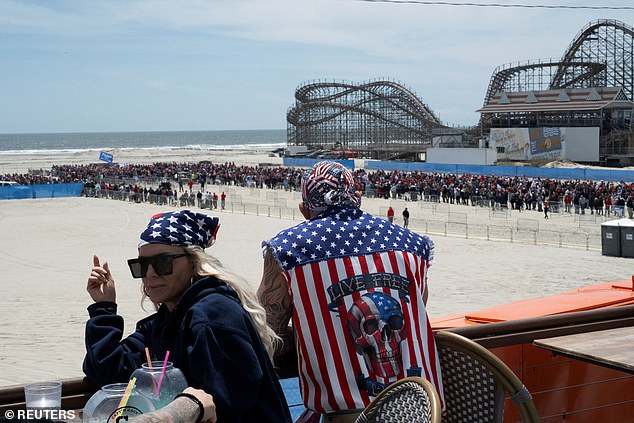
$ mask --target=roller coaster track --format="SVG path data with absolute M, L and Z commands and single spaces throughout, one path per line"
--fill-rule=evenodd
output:
M 369 116 L 377 120 L 421 134 L 426 134 L 433 128 L 439 128 L 444 126 L 429 107 L 418 98 L 414 93 L 395 82 L 387 80 L 376 80 L 359 84 L 341 81 L 328 82 L 324 81 L 310 82 L 298 87 L 295 94 L 296 104 L 290 108 L 287 114 L 287 122 L 298 127 L 315 125 L 324 123 L 340 117 L 349 112 Z
M 528 62 L 524 64 L 512 67 L 501 67 L 496 70 L 490 82 L 484 101 L 485 106 L 497 92 L 504 91 L 523 91 L 553 89 L 552 84 L 544 85 L 542 81 L 536 86 L 527 81 L 526 75 L 530 72 L 537 72 L 541 74 L 541 70 L 552 71 L 564 68 L 569 70 L 573 68 L 575 77 L 566 84 L 556 88 L 563 88 L 572 87 L 597 75 L 606 69 L 606 65 L 601 63 L 576 61 L 576 62 L 571 61 L 565 62 L 559 60 L 548 59 L 535 63 Z
M 622 86 L 629 99 L 633 99 L 634 93 L 634 29 L 620 21 L 612 20 L 599 20 L 588 25 L 577 35 L 564 54 L 562 62 L 577 60 L 589 60 L 606 65 L 605 74 L 606 86 Z M 551 83 L 552 87 L 562 87 L 567 84 L 566 77 L 569 73 L 567 68 L 562 66 L 557 71 Z
M 327 109 L 329 108 L 333 110 L 332 114 L 325 115 L 311 120 L 303 120 L 301 123 L 289 114 L 288 122 L 298 126 L 311 126 L 326 122 L 344 114 L 349 111 L 353 111 L 362 114 L 368 115 L 396 126 L 413 131 L 422 135 L 426 135 L 426 131 L 407 125 L 395 119 L 392 119 L 381 114 L 365 108 L 364 107 L 340 103 L 313 101 L 300 108 L 301 111 L 306 111 L 310 109 L 321 110 Z
M 494 72 L 485 96 L 484 102 L 485 106 L 498 91 L 523 91 L 571 88 L 588 88 L 594 86 L 622 86 L 629 99 L 634 98 L 634 29 L 626 24 L 615 20 L 598 20 L 586 26 L 573 40 L 560 60 L 549 59 L 512 66 L 506 65 L 497 68 Z

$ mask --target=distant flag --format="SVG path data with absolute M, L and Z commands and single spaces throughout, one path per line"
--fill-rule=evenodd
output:
M 101 151 L 100 153 L 99 160 L 104 161 L 108 163 L 113 163 L 113 156 L 112 154 Z

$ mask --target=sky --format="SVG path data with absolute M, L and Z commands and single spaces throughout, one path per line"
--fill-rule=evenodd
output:
M 0 0 L 0 133 L 286 129 L 286 111 L 293 105 L 295 88 L 311 80 L 342 80 L 360 83 L 373 79 L 389 78 L 412 90 L 446 124 L 462 126 L 475 125 L 493 70 L 501 65 L 542 58 L 559 58 L 582 29 L 598 19 L 616 19 L 634 27 L 634 10 L 604 10 L 461 6 L 343 0 Z M 498 0 L 497 4 L 604 6 L 632 8 L 631 0 Z

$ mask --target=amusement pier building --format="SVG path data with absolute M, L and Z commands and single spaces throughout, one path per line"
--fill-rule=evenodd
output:
M 616 20 L 599 20 L 589 24 L 579 32 L 560 59 L 542 59 L 498 67 L 493 73 L 481 109 L 479 122 L 472 127 L 462 128 L 442 123 L 427 104 L 401 83 L 388 79 L 378 79 L 359 83 L 321 80 L 304 83 L 295 90 L 295 102 L 287 112 L 287 129 L 288 145 L 338 153 L 342 156 L 371 158 L 385 160 L 431 160 L 431 151 L 445 149 L 443 155 L 434 154 L 434 158 L 450 158 L 452 149 L 464 149 L 463 153 L 452 157 L 477 157 L 480 149 L 493 150 L 496 160 L 531 161 L 565 159 L 586 163 L 621 166 L 634 164 L 634 28 Z

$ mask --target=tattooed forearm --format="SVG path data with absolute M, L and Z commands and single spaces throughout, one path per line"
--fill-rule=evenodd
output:
M 258 296 L 261 303 L 265 309 L 267 316 L 267 322 L 272 329 L 283 339 L 284 343 L 285 349 L 293 345 L 293 337 L 292 330 L 289 326 L 289 322 L 292 315 L 292 298 L 287 287 L 286 280 L 284 276 L 270 251 L 267 251 L 264 262 L 264 269 L 261 284 L 258 290 Z
M 282 341 L 282 345 L 278 347 L 274 353 L 275 356 L 281 356 L 286 354 L 295 348 L 294 335 L 294 331 L 292 326 L 288 325 L 286 328 L 278 333 Z
M 131 420 L 135 423 L 194 423 L 198 417 L 199 412 L 199 408 L 197 404 L 188 398 L 176 398 L 175 400 L 166 406 L 156 411 L 141 415 Z
M 267 289 L 261 291 L 260 300 L 267 314 L 267 322 L 275 332 L 281 335 L 285 331 L 290 319 L 292 315 L 292 303 L 291 298 L 287 291 L 284 280 L 281 285 L 278 284 Z
M 292 314 L 292 299 L 288 290 L 285 279 L 270 251 L 266 251 L 264 269 L 261 284 L 258 290 L 258 296 L 267 313 L 267 323 L 278 333 L 285 331 Z

